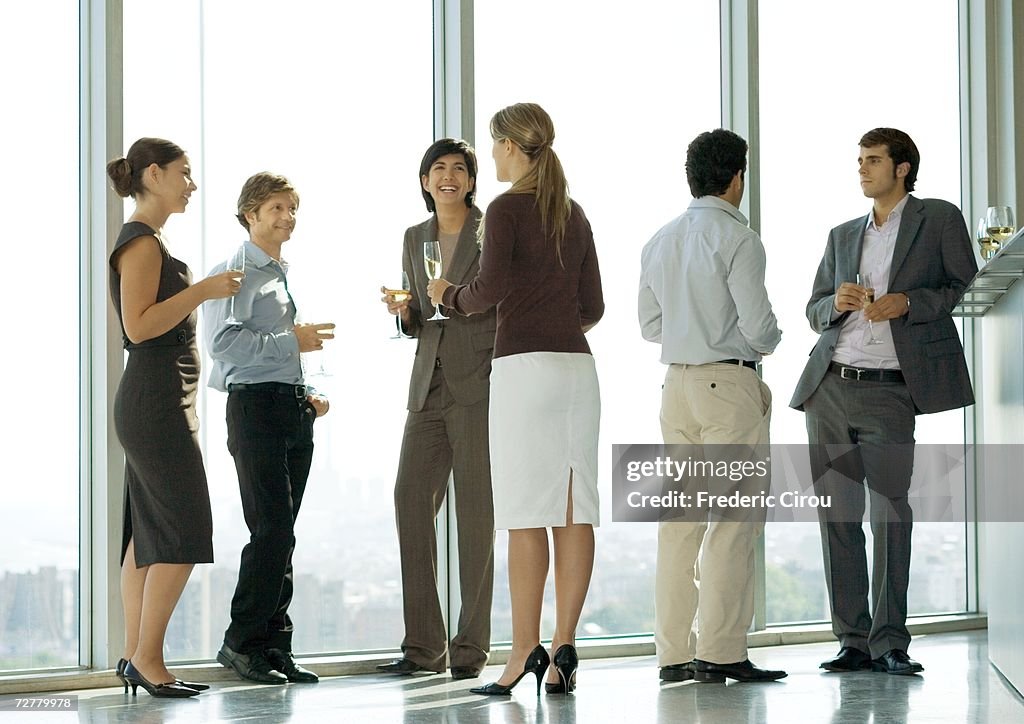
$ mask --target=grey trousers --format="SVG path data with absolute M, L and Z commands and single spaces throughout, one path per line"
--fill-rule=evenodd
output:
M 493 557 L 494 529 L 488 441 L 488 402 L 486 398 L 472 405 L 459 405 L 451 395 L 440 369 L 435 370 L 424 409 L 408 413 L 395 489 L 395 501 L 402 574 L 405 635 L 402 645 L 403 656 L 429 670 L 444 671 L 447 652 L 450 666 L 481 669 L 487 661 L 490 641 L 490 620 L 493 585 Z M 448 642 L 436 581 L 437 560 L 435 519 L 444 501 L 450 474 L 454 480 L 461 594 L 461 609 L 454 637 Z
M 904 383 L 846 380 L 829 371 L 813 395 L 804 403 L 810 448 L 810 461 L 816 495 L 831 495 L 832 509 L 819 508 L 819 514 L 826 581 L 828 587 L 833 631 L 842 646 L 851 646 L 877 658 L 892 648 L 907 650 L 911 638 L 906 626 L 912 528 L 912 513 L 907 498 L 913 469 L 915 416 L 914 404 Z M 867 499 L 870 503 L 870 522 L 874 544 L 870 596 L 864 534 L 862 524 Z

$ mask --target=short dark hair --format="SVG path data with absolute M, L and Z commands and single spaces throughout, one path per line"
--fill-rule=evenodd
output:
M 898 129 L 881 127 L 870 130 L 861 137 L 859 144 L 862 147 L 886 146 L 895 166 L 901 163 L 909 163 L 910 169 L 904 179 L 904 186 L 907 193 L 914 190 L 920 162 L 920 154 L 914 142 L 908 134 Z
M 237 203 L 237 212 L 236 217 L 240 224 L 248 231 L 251 227 L 245 216 L 247 212 L 255 212 L 268 198 L 277 193 L 283 192 L 288 193 L 294 198 L 297 207 L 299 200 L 299 196 L 291 182 L 284 176 L 268 172 L 260 172 L 250 177 L 244 184 Z
M 694 198 L 725 193 L 736 174 L 745 171 L 747 166 L 746 156 L 748 147 L 747 142 L 739 135 L 731 131 L 721 128 L 699 134 L 687 147 L 685 168 L 688 185 Z
M 435 211 L 435 204 L 431 194 L 422 186 L 422 177 L 429 175 L 431 167 L 435 161 L 443 156 L 451 154 L 461 154 L 465 160 L 469 177 L 473 180 L 473 189 L 466 194 L 465 201 L 467 207 L 472 207 L 476 191 L 477 161 L 474 149 L 465 141 L 461 139 L 443 138 L 434 142 L 426 151 L 421 161 L 418 179 L 419 187 L 425 201 L 428 211 L 432 213 Z
M 106 167 L 106 171 L 118 196 L 135 198 L 144 194 L 145 190 L 142 179 L 147 168 L 155 162 L 162 169 L 186 154 L 178 145 L 164 139 L 145 137 L 139 139 L 132 144 L 126 156 L 111 160 Z

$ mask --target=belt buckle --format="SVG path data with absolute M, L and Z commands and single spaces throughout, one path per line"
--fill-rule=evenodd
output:
M 307 395 L 307 389 L 305 385 L 296 385 L 294 388 L 294 394 L 296 399 L 304 399 Z
M 841 378 L 845 380 L 853 380 L 860 381 L 861 375 L 862 370 L 858 368 L 847 367 L 843 366 L 841 369 Z M 847 372 L 856 373 L 853 375 L 848 376 Z

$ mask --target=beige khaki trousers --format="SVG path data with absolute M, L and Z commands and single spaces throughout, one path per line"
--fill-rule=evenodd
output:
M 764 528 L 764 510 L 741 522 L 725 522 L 714 518 L 693 522 L 661 522 L 659 528 L 655 599 L 655 640 L 659 667 L 682 663 L 696 658 L 718 664 L 741 662 L 747 658 L 746 636 L 754 614 L 754 545 Z M 733 364 L 713 363 L 702 365 L 670 365 L 665 378 L 660 421 L 665 443 L 693 445 L 756 445 L 768 449 L 772 394 L 753 369 Z M 752 495 L 764 490 L 770 480 L 752 478 L 737 482 L 732 489 Z

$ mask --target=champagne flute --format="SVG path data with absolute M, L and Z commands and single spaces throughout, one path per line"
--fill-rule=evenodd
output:
M 995 252 L 1001 247 L 1002 243 L 1009 239 L 1014 234 L 1015 229 L 1012 209 L 1008 206 L 992 206 L 987 209 L 986 215 L 988 235 L 991 237 Z
M 442 272 L 442 263 L 440 245 L 440 241 L 428 241 L 424 243 L 424 264 L 427 275 L 432 281 L 441 278 Z M 427 321 L 445 320 L 450 318 L 441 313 L 440 305 L 437 305 L 433 316 Z
M 243 243 L 234 251 L 225 263 L 225 270 L 230 271 L 237 271 L 244 276 L 245 260 L 245 247 Z M 235 295 L 229 299 L 229 314 L 225 322 L 227 325 L 240 325 L 243 323 L 235 317 Z
M 392 298 L 394 302 L 402 302 L 411 299 L 411 289 L 407 273 L 403 270 L 401 273 L 401 286 L 397 289 L 386 289 L 386 293 Z M 405 334 L 402 329 L 401 314 L 395 314 L 396 328 L 396 333 L 389 338 L 394 339 L 410 338 L 410 336 Z
M 998 248 L 989 233 L 988 226 L 989 226 L 987 216 L 979 218 L 976 230 L 976 241 L 980 248 L 981 256 L 987 261 L 993 257 Z
M 857 276 L 857 284 L 866 288 L 865 299 L 865 305 L 873 303 L 875 299 L 875 290 L 872 282 L 871 275 L 858 273 Z M 868 319 L 869 334 L 866 344 L 871 345 L 878 345 L 883 343 L 882 340 L 877 339 L 874 334 L 873 325 L 872 321 Z

